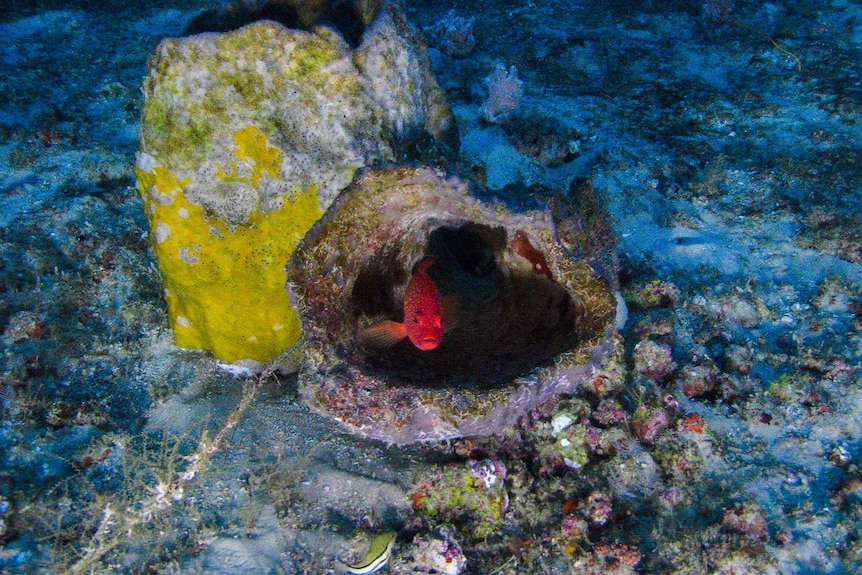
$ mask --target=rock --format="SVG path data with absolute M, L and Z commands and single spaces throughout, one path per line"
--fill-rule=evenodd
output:
M 151 59 L 144 89 L 140 150 L 135 168 L 150 227 L 150 238 L 163 279 L 171 326 L 179 347 L 209 350 L 219 359 L 259 367 L 294 345 L 301 334 L 299 319 L 284 290 L 284 264 L 301 238 L 363 165 L 405 157 L 423 137 L 436 138 L 457 149 L 457 133 L 451 112 L 432 75 L 423 45 L 395 5 L 375 3 L 369 14 L 356 9 L 369 3 L 307 2 L 325 14 L 297 14 L 293 22 L 254 21 L 254 14 L 239 22 L 253 21 L 239 29 L 163 40 Z M 335 7 L 346 10 L 342 19 L 333 17 Z M 339 26 L 323 26 L 323 16 Z M 220 12 L 207 16 L 217 24 Z
M 750 328 L 756 327 L 761 321 L 761 315 L 756 306 L 743 298 L 736 296 L 730 297 L 722 306 L 721 310 L 724 316 L 727 320 L 743 327 Z
M 451 532 L 451 528 L 441 527 L 429 534 L 416 536 L 411 545 L 405 552 L 410 557 L 392 567 L 392 572 L 396 575 L 404 573 L 437 573 L 443 575 L 460 575 L 466 567 L 467 561 L 460 545 Z
M 578 419 L 576 415 L 561 411 L 554 416 L 551 423 L 555 438 L 555 449 L 567 467 L 577 470 L 582 468 L 588 461 L 589 457 L 587 451 L 587 429 Z
M 15 536 L 15 532 L 12 521 L 14 508 L 10 500 L 4 496 L 0 496 L 0 543 L 4 543 Z
M 676 365 L 672 358 L 672 351 L 670 346 L 653 341 L 649 339 L 643 339 L 636 344 L 633 350 L 632 355 L 634 366 L 634 371 L 639 375 L 651 380 L 660 380 L 671 374 L 676 367 Z
M 651 407 L 644 404 L 638 407 L 632 417 L 632 430 L 635 436 L 645 444 L 653 444 L 662 432 L 670 426 L 670 417 L 663 407 Z
M 445 466 L 421 482 L 410 496 L 414 511 L 431 522 L 457 525 L 460 532 L 474 540 L 480 540 L 499 531 L 510 500 L 505 485 L 506 469 L 500 461 L 485 460 L 481 462 L 470 462 L 468 466 L 456 465 Z

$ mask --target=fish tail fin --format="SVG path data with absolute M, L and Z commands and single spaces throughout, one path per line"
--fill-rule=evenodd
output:
M 363 347 L 371 349 L 385 349 L 393 346 L 405 338 L 407 334 L 405 324 L 390 320 L 384 320 L 360 330 L 359 335 L 359 342 Z

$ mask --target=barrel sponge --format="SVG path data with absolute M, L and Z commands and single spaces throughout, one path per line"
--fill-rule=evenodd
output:
M 258 208 L 248 211 L 246 221 L 241 225 L 233 224 L 209 212 L 186 196 L 185 191 L 192 182 L 189 178 L 182 179 L 145 152 L 137 157 L 136 173 L 151 231 L 151 241 L 163 280 L 164 293 L 177 346 L 186 348 L 211 350 L 216 358 L 229 362 L 267 363 L 297 342 L 301 332 L 299 317 L 283 287 L 285 279 L 283 266 L 304 234 L 322 214 L 316 187 L 284 195 L 268 212 Z M 252 190 L 279 176 L 283 152 L 271 143 L 257 126 L 246 126 L 234 134 L 233 160 L 218 168 L 218 179 L 226 186 L 232 186 L 241 198 L 243 187 Z

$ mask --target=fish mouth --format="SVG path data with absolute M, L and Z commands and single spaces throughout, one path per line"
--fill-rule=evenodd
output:
M 416 347 L 421 350 L 426 351 L 434 349 L 438 347 L 440 343 L 440 339 L 433 337 L 427 337 L 419 340 L 415 343 Z

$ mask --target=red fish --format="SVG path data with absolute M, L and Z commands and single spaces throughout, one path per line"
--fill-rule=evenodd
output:
M 434 256 L 425 256 L 413 266 L 411 278 L 407 286 L 404 301 L 404 322 L 384 320 L 362 330 L 359 335 L 360 342 L 363 346 L 376 349 L 392 347 L 406 337 L 419 349 L 424 351 L 436 349 L 442 341 L 444 333 L 452 326 L 451 309 L 447 298 L 446 306 L 436 285 L 426 270 L 435 262 Z
M 527 260 L 532 265 L 534 273 L 544 275 L 553 282 L 553 277 L 543 253 L 531 244 L 527 235 L 522 231 L 518 229 L 513 239 L 509 244 L 510 249 L 520 256 Z

